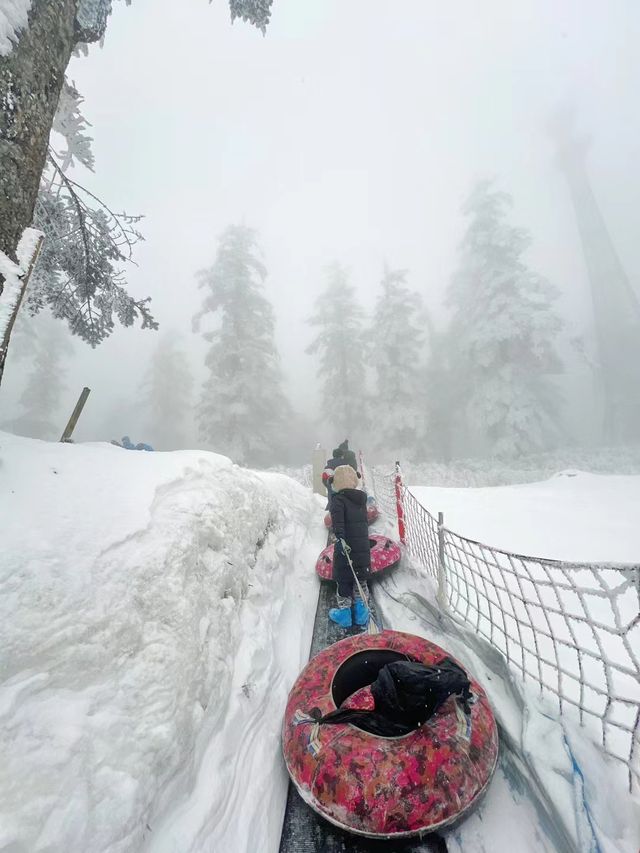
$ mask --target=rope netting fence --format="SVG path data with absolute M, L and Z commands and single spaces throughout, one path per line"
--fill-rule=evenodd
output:
M 606 753 L 627 765 L 630 788 L 640 788 L 640 566 L 631 564 L 575 563 L 526 556 L 498 549 L 456 534 L 444 526 L 443 516 L 430 513 L 401 481 L 399 471 L 392 473 L 375 470 L 370 472 L 368 486 L 373 489 L 379 507 L 390 518 L 398 518 L 399 533 L 409 552 L 435 581 L 439 604 L 449 615 L 471 628 L 497 648 L 524 681 L 535 682 L 541 694 L 556 699 L 560 713 L 575 716 L 594 738 L 600 740 Z

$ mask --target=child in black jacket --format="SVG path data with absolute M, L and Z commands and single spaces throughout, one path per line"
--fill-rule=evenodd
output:
M 332 525 L 336 538 L 334 549 L 333 578 L 337 584 L 337 607 L 329 610 L 329 618 L 343 627 L 351 627 L 354 621 L 356 625 L 365 625 L 369 617 L 367 602 L 362 600 L 349 563 L 350 560 L 365 595 L 368 595 L 366 580 L 370 572 L 370 551 L 367 515 L 367 494 L 357 488 L 358 478 L 353 468 L 347 465 L 341 465 L 335 469 L 333 480 L 333 496 L 331 502 Z

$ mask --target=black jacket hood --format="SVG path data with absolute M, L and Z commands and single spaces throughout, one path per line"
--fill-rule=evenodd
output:
M 337 493 L 338 494 L 344 496 L 348 500 L 358 506 L 362 506 L 366 504 L 367 500 L 367 495 L 364 491 L 357 489 L 344 489 Z

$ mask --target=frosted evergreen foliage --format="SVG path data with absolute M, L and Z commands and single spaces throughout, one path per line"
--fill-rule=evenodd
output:
M 79 164 L 93 171 L 94 161 L 90 138 L 85 132 L 88 125 L 81 111 L 82 98 L 74 86 L 65 80 L 52 129 L 63 138 L 64 146 L 59 152 L 49 149 L 35 210 L 35 223 L 45 236 L 42 250 L 28 289 L 28 309 L 34 314 L 47 305 L 55 317 L 66 320 L 72 332 L 94 347 L 111 335 L 117 321 L 125 327 L 139 321 L 143 328 L 158 328 L 148 307 L 149 299 L 136 299 L 128 294 L 122 266 L 132 261 L 133 247 L 142 237 L 136 227 L 142 217 L 115 213 L 102 201 L 68 176 L 69 167 Z
M 279 461 L 284 443 L 284 431 L 291 413 L 283 391 L 279 358 L 274 340 L 275 324 L 273 310 L 263 291 L 267 271 L 259 255 L 255 231 L 243 225 L 234 225 L 227 228 L 221 237 L 214 265 L 199 274 L 200 286 L 206 293 L 201 310 L 194 320 L 194 329 L 199 330 L 205 318 L 212 320 L 213 326 L 203 333 L 210 346 L 205 361 L 208 372 L 198 410 L 198 419 L 201 435 L 212 449 L 229 456 L 238 463 L 256 466 L 267 466 Z
M 137 300 L 127 293 L 125 277 L 119 265 L 131 261 L 133 246 L 142 238 L 136 227 L 140 218 L 114 213 L 102 202 L 66 175 L 51 154 L 48 159 L 35 212 L 35 225 L 46 234 L 42 251 L 27 292 L 29 309 L 33 314 L 47 304 L 55 317 L 66 320 L 72 332 L 94 347 L 111 335 L 117 321 L 124 326 L 131 326 L 138 319 L 143 328 L 158 328 L 148 308 L 149 298 Z
M 391 270 L 386 266 L 381 284 L 381 291 L 376 304 L 370 338 L 371 348 L 371 363 L 375 372 L 373 402 L 376 424 L 376 435 L 379 448 L 414 458 L 418 437 L 423 430 L 424 415 L 422 402 L 423 378 L 421 374 L 422 348 L 422 334 L 418 326 L 418 313 L 421 307 L 421 298 L 406 286 L 407 271 L 403 270 Z
M 452 439 L 460 419 L 457 415 L 461 405 L 460 400 L 455 398 L 456 388 L 452 381 L 451 350 L 455 345 L 455 341 L 450 341 L 446 331 L 437 330 L 428 311 L 425 307 L 421 313 L 421 324 L 426 331 L 427 347 L 427 359 L 420 396 L 425 412 L 424 432 L 421 437 L 416 458 L 428 458 L 448 462 L 452 456 Z
M 63 86 L 52 128 L 54 132 L 59 133 L 64 139 L 66 148 L 56 154 L 61 170 L 65 171 L 77 162 L 93 171 L 94 167 L 94 156 L 91 148 L 92 138 L 87 136 L 85 132 L 89 124 L 81 113 L 81 106 L 84 100 L 77 90 L 74 85 L 65 80 Z
M 556 423 L 560 401 L 551 374 L 559 372 L 560 364 L 553 343 L 563 324 L 552 307 L 558 293 L 545 279 L 528 269 L 521 257 L 531 242 L 529 232 L 506 224 L 505 215 L 512 203 L 511 196 L 494 190 L 490 182 L 482 182 L 474 189 L 464 207 L 464 212 L 470 221 L 461 245 L 459 267 L 451 282 L 448 293 L 448 303 L 454 311 L 449 337 L 453 358 L 453 374 L 460 414 L 464 414 L 469 436 L 483 452 L 504 457 L 512 457 L 549 448 L 557 430 Z
M 112 12 L 113 0 L 79 0 L 76 18 L 79 41 L 98 41 L 104 37 L 108 18 Z M 238 18 L 252 24 L 265 33 L 269 22 L 273 0 L 229 0 L 229 5 L 232 21 Z M 130 5 L 131 0 L 125 0 L 126 5 Z
M 352 447 L 357 445 L 358 437 L 367 426 L 366 375 L 366 349 L 364 331 L 364 312 L 356 300 L 355 288 L 349 284 L 347 271 L 337 263 L 327 269 L 327 285 L 317 301 L 315 312 L 308 322 L 318 330 L 316 337 L 307 349 L 307 353 L 319 356 L 318 377 L 321 383 L 323 415 L 338 433 L 352 439 Z
M 146 419 L 145 430 L 145 439 L 158 450 L 173 450 L 187 447 L 192 405 L 193 380 L 186 353 L 179 346 L 175 338 L 167 334 L 161 337 L 156 348 L 151 364 L 144 377 L 141 388 L 141 397 Z
M 26 373 L 25 362 L 29 356 L 32 360 L 25 386 L 19 400 L 20 411 L 14 419 L 3 423 L 3 428 L 28 437 L 52 440 L 59 438 L 64 426 L 64 415 L 61 411 L 61 398 L 67 387 L 64 381 L 65 370 L 64 363 L 73 353 L 73 347 L 64 331 L 47 312 L 31 319 L 21 311 L 15 330 L 17 340 L 15 350 L 10 354 L 14 362 L 23 361 L 22 372 Z
M 246 22 L 251 23 L 261 30 L 264 34 L 270 18 L 272 4 L 272 0 L 229 0 L 230 9 L 232 21 L 239 18 Z

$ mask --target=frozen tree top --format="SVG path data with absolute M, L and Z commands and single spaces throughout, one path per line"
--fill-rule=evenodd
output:
M 19 39 L 20 31 L 28 27 L 28 16 L 33 0 L 0 0 L 0 56 L 8 56 Z M 77 19 L 79 30 L 85 39 L 92 40 L 102 39 L 107 20 L 112 10 L 113 0 L 78 0 Z M 229 0 L 229 4 L 232 20 L 239 18 L 256 26 L 264 33 L 269 22 L 272 0 Z M 126 4 L 130 6 L 131 0 L 125 0 Z
M 18 41 L 20 31 L 28 26 L 28 13 L 31 7 L 32 0 L 3 0 L 0 4 L 0 56 L 7 56 Z

